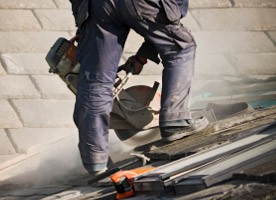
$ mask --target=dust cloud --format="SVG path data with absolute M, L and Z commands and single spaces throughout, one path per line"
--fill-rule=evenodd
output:
M 79 153 L 78 146 L 78 138 L 77 134 L 75 134 L 50 146 L 34 156 L 16 164 L 0 173 L 0 188 L 6 185 L 16 188 L 16 186 L 21 187 L 42 187 L 50 185 L 56 185 L 73 184 L 74 180 L 80 179 L 82 177 L 88 177 L 88 174 L 83 167 Z M 121 142 L 117 137 L 113 130 L 110 130 L 109 148 L 111 157 L 113 162 L 117 162 L 123 159 L 130 157 L 130 153 L 133 148 Z M 70 184 L 70 179 L 72 181 Z

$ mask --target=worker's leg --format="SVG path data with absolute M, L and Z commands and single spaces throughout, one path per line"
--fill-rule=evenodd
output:
M 190 101 L 191 91 L 191 84 L 194 72 L 194 64 L 196 45 L 191 33 L 180 23 L 173 23 L 169 20 L 160 1 L 154 0 L 151 5 L 133 0 L 131 4 L 126 0 L 123 13 L 125 13 L 125 22 L 133 28 L 137 32 L 154 45 L 160 56 L 164 67 L 162 81 L 163 86 L 161 100 L 160 121 L 159 125 L 161 130 L 162 137 L 166 137 L 169 135 L 174 134 L 174 130 L 168 133 L 166 131 L 172 127 L 183 130 L 182 128 L 190 127 L 191 125 Z
M 106 167 L 108 156 L 108 140 L 109 116 L 112 109 L 112 104 L 113 100 L 112 95 L 113 86 L 115 79 L 119 61 L 125 41 L 129 31 L 127 27 L 120 25 L 114 12 L 115 8 L 111 0 L 92 0 L 90 3 L 90 14 L 81 31 L 81 36 L 78 48 L 78 58 L 81 65 L 74 115 L 74 119 L 79 131 L 79 148 L 84 167 L 90 172 L 99 171 Z

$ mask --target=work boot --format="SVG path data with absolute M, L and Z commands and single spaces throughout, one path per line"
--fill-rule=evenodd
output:
M 172 142 L 176 140 L 178 140 L 184 137 L 189 136 L 196 133 L 201 131 L 206 128 L 209 123 L 206 117 L 200 117 L 200 118 L 193 120 L 189 126 L 176 126 L 164 127 L 160 127 L 160 130 L 163 143 L 164 142 Z
M 107 170 L 107 168 L 103 168 L 105 169 L 99 170 L 101 171 L 89 172 L 89 176 L 90 175 L 88 180 L 87 181 L 88 184 L 94 186 L 98 186 L 98 182 L 107 177 L 103 176 L 103 175 Z
M 93 178 L 107 171 L 107 168 L 103 168 L 105 169 L 99 170 L 101 171 L 89 172 L 90 178 Z

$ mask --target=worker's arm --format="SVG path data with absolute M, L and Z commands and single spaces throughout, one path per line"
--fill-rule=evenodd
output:
M 158 53 L 154 45 L 151 43 L 147 41 L 145 41 L 141 46 L 136 54 L 137 56 L 142 57 L 146 59 L 148 59 L 158 64 L 160 63 L 160 60 L 158 56 Z
M 154 45 L 147 41 L 145 41 L 141 46 L 136 54 L 136 55 L 129 57 L 124 66 L 124 70 L 128 72 L 132 72 L 134 74 L 140 74 L 141 70 L 142 72 L 143 66 L 147 63 L 147 59 L 151 60 L 156 63 L 158 64 L 160 61 L 158 54 Z
M 72 7 L 72 11 L 75 18 L 75 20 L 77 15 L 78 9 L 82 1 L 80 0 L 70 0 Z
M 81 31 L 82 27 L 82 26 L 88 17 L 89 15 L 89 0 L 70 0 L 70 1 L 72 5 L 72 11 L 75 19 L 76 25 Z

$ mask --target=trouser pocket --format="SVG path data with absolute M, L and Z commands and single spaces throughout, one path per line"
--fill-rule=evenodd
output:
M 174 23 L 174 24 L 179 22 L 181 17 L 181 13 L 178 5 L 175 0 L 132 0 L 133 3 L 138 15 L 141 19 L 146 19 L 155 22 L 163 24 L 170 24 Z
M 178 5 L 175 0 L 160 0 L 163 6 L 166 16 L 169 21 L 173 23 L 177 23 L 179 22 L 181 17 L 181 13 Z
M 195 42 L 194 38 L 190 32 L 184 25 L 180 24 L 178 25 L 174 25 L 168 26 L 169 32 L 170 32 L 173 39 L 182 49 L 185 49 L 189 43 L 195 43 Z

